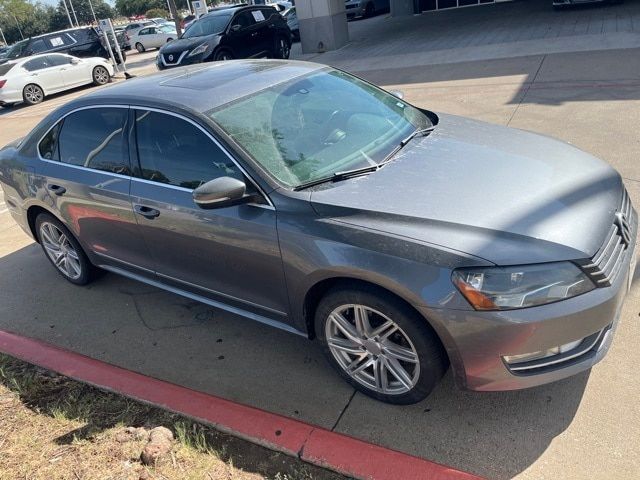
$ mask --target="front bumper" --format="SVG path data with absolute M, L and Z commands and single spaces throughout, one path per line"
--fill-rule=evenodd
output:
M 481 391 L 515 390 L 544 384 L 569 377 L 590 368 L 604 358 L 610 347 L 618 324 L 624 300 L 629 289 L 629 279 L 634 274 L 630 270 L 631 259 L 636 255 L 637 217 L 634 212 L 632 244 L 628 248 L 620 272 L 609 287 L 597 288 L 585 294 L 566 300 L 551 304 L 518 310 L 491 312 L 435 309 L 427 307 L 417 307 L 425 317 L 431 320 L 443 341 L 447 350 L 457 383 L 464 388 Z M 581 340 L 586 339 L 583 344 L 564 356 L 565 360 L 547 366 L 521 371 L 509 368 L 503 357 L 543 351 L 553 347 Z

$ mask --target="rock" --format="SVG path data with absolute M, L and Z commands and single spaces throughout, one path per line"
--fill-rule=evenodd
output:
M 141 454 L 141 460 L 144 465 L 155 465 L 160 458 L 171 452 L 173 444 L 173 433 L 168 429 L 164 427 L 156 427 L 150 431 L 148 443 Z
M 143 470 L 140 472 L 139 479 L 140 480 L 148 480 L 151 478 L 147 470 Z

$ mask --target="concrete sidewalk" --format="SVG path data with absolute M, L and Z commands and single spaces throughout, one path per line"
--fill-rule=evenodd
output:
M 490 478 L 630 479 L 640 477 L 640 386 L 637 381 L 640 332 L 640 290 L 636 284 L 624 308 L 623 317 L 609 356 L 590 372 L 557 383 L 525 391 L 481 394 L 456 390 L 449 374 L 430 398 L 415 406 L 403 407 L 384 405 L 357 394 L 331 371 L 316 344 L 114 275 L 106 275 L 89 287 L 79 288 L 64 282 L 48 264 L 38 246 L 32 244 L 5 213 L 0 213 L 0 328 L 40 339 L 138 372 L 311 423 Z M 610 162 L 622 173 L 635 205 L 640 205 L 640 143 L 636 129 L 640 122 L 640 48 L 601 52 L 553 54 L 399 69 L 366 69 L 358 72 L 375 82 L 404 90 L 408 100 L 426 108 L 460 114 L 515 127 L 530 129 L 562 138 Z M 44 105 L 37 110 L 21 109 L 19 115 L 0 116 L 0 144 L 26 132 L 44 113 Z

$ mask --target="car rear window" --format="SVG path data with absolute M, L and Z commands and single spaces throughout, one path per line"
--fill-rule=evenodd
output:
M 0 65 L 0 76 L 3 76 L 7 74 L 15 65 L 15 64 L 11 63 L 13 64 L 6 64 Z

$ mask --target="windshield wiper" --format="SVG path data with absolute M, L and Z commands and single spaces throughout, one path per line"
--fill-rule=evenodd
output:
M 293 188 L 294 191 L 298 191 L 324 183 L 333 182 L 355 177 L 367 173 L 376 171 L 387 163 L 405 146 L 418 135 L 424 135 L 431 132 L 435 129 L 435 125 L 429 127 L 415 130 L 414 132 L 404 139 L 388 154 L 383 161 L 378 164 L 365 166 L 360 168 L 338 172 L 336 172 L 332 175 L 303 183 Z
M 429 127 L 421 129 L 417 129 L 399 143 L 385 158 L 380 164 L 381 165 L 388 163 L 394 156 L 412 140 L 416 137 L 420 135 L 425 135 L 431 132 L 435 129 L 435 125 Z
M 381 167 L 380 163 L 363 167 L 344 171 L 336 172 L 333 175 L 309 181 L 301 184 L 293 188 L 294 191 L 298 191 L 327 182 L 332 182 L 339 181 L 376 171 Z

